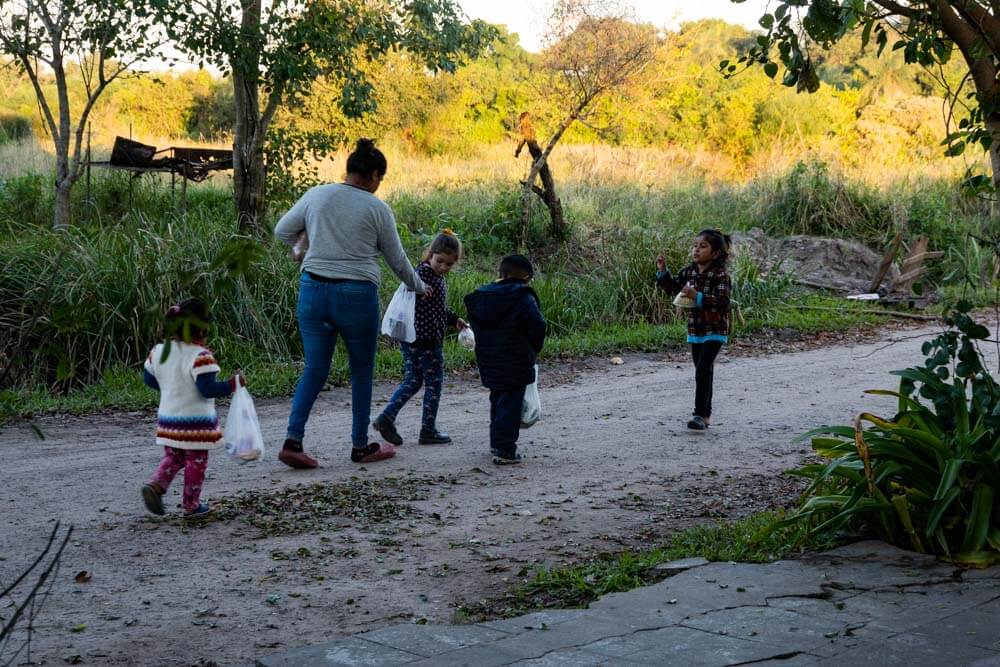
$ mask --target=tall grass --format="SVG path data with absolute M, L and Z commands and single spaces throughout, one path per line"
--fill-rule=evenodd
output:
M 217 329 L 213 344 L 228 367 L 240 366 L 278 392 L 287 391 L 297 374 L 301 350 L 295 320 L 297 269 L 280 245 L 268 240 L 258 244 L 252 269 L 231 281 L 217 258 L 235 241 L 231 198 L 228 189 L 205 183 L 189 190 L 187 213 L 180 212 L 168 188 L 151 180 L 130 182 L 124 174 L 95 174 L 90 200 L 81 186 L 73 196 L 79 222 L 66 234 L 50 233 L 51 199 L 45 176 L 30 174 L 0 180 L 0 366 L 16 344 L 31 353 L 15 361 L 16 384 L 24 390 L 69 392 L 100 383 L 111 391 L 131 392 L 122 369 L 137 367 L 160 334 L 162 312 L 182 298 L 195 294 L 214 304 Z M 923 185 L 876 188 L 843 178 L 834 169 L 813 163 L 799 165 L 786 174 L 741 184 L 709 184 L 681 177 L 656 187 L 617 179 L 599 182 L 609 168 L 600 162 L 628 161 L 625 176 L 643 168 L 650 154 L 623 149 L 602 158 L 597 152 L 580 170 L 591 181 L 568 181 L 563 196 L 573 233 L 564 245 L 548 242 L 546 213 L 538 207 L 531 218 L 529 241 L 540 269 L 535 283 L 553 334 L 546 354 L 584 354 L 620 349 L 654 349 L 671 340 L 683 340 L 683 322 L 653 285 L 655 256 L 664 252 L 672 269 L 685 265 L 691 238 L 704 226 L 739 230 L 762 225 L 774 234 L 822 233 L 857 239 L 877 247 L 900 220 L 907 220 L 910 232 L 930 235 L 932 249 L 949 250 L 948 258 L 934 266 L 935 275 L 970 275 L 966 238 L 984 228 L 978 205 L 963 200 L 952 182 L 934 180 Z M 403 183 L 385 193 L 395 211 L 404 243 L 414 261 L 432 234 L 451 226 L 465 242 L 467 257 L 449 279 L 449 306 L 462 313 L 462 296 L 494 278 L 498 259 L 514 248 L 520 237 L 516 224 L 520 196 L 511 181 L 463 179 L 416 188 L 418 162 L 393 171 Z M 744 320 L 736 334 L 769 326 L 838 327 L 865 319 L 858 311 L 810 316 L 788 308 L 801 301 L 787 276 L 761 274 L 758 266 L 744 256 L 733 263 L 734 299 Z M 380 374 L 397 373 L 398 358 L 386 348 L 378 360 Z M 380 297 L 385 303 L 397 283 L 386 269 Z M 450 362 L 469 363 L 470 356 L 449 345 Z M 424 160 L 430 182 L 441 164 Z

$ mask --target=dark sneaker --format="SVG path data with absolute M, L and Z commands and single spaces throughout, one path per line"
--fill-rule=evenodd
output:
M 708 428 L 708 426 L 704 419 L 700 416 L 695 415 L 687 424 L 687 428 L 694 430 L 704 430 Z
M 301 442 L 290 438 L 285 440 L 285 442 L 278 456 L 279 461 L 292 468 L 297 469 L 313 469 L 318 467 L 317 461 L 304 453 Z
M 490 452 L 492 456 L 497 457 L 501 456 L 502 453 L 501 450 L 493 447 L 490 447 Z
M 496 465 L 511 465 L 520 464 L 523 460 L 523 456 L 519 453 L 515 453 L 509 456 L 501 455 L 494 455 L 492 462 Z
M 144 484 L 141 489 L 141 494 L 146 507 L 151 513 L 162 516 L 165 513 L 162 499 L 162 492 L 150 484 Z
M 442 445 L 452 443 L 452 440 L 447 433 L 439 431 L 436 429 L 429 431 L 422 429 L 420 433 L 418 443 L 421 445 Z
M 393 445 L 398 446 L 403 445 L 403 440 L 395 428 L 394 421 L 382 414 L 374 420 L 372 426 L 386 441 Z

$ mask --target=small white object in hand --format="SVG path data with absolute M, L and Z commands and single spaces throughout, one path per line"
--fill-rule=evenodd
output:
M 459 332 L 458 337 L 459 344 L 466 349 L 471 350 L 475 348 L 475 337 L 471 327 L 466 326 Z

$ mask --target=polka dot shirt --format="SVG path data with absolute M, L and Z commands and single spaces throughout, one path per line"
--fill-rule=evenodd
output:
M 432 288 L 433 294 L 429 297 L 417 296 L 415 310 L 416 342 L 427 344 L 441 344 L 447 327 L 455 325 L 458 319 L 457 315 L 448 309 L 446 303 L 447 289 L 444 279 L 433 271 L 427 262 L 422 262 L 415 270 L 424 283 Z

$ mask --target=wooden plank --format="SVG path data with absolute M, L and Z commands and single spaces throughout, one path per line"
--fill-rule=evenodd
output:
M 929 243 L 929 239 L 925 236 L 917 239 L 907 254 L 903 261 L 901 270 L 904 274 L 895 280 L 890 291 L 892 292 L 909 293 L 917 279 L 923 272 L 923 255 L 927 254 L 927 250 Z
M 895 236 L 890 243 L 883 258 L 879 268 L 867 292 L 873 293 L 877 291 L 889 270 L 901 244 L 903 236 L 902 228 Z

